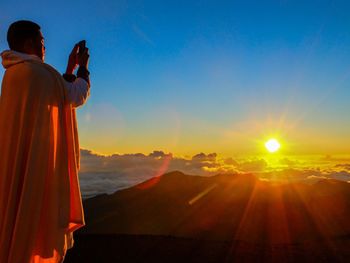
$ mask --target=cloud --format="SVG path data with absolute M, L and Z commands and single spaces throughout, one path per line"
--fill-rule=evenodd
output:
M 321 180 L 329 179 L 328 177 L 324 176 L 311 175 L 306 178 L 306 179 L 309 183 L 313 183 L 317 182 Z
M 242 163 L 238 166 L 241 171 L 250 172 L 257 172 L 264 171 L 267 167 L 268 166 L 267 162 L 263 159 L 259 159 L 257 160 L 247 161 Z
M 140 153 L 104 156 L 85 149 L 81 149 L 81 169 L 79 174 L 81 186 L 81 190 L 84 198 L 103 193 L 112 193 L 117 190 L 135 185 L 153 177 L 158 176 L 171 171 L 178 170 L 187 174 L 196 175 L 208 176 L 220 173 L 235 172 L 235 167 L 237 163 L 234 160 L 228 159 L 225 164 L 222 160 L 217 160 L 217 153 L 206 154 L 202 153 L 195 155 L 190 159 L 174 157 L 171 153 L 165 153 L 162 151 L 154 151 L 147 155 Z
M 215 153 L 211 153 L 207 155 L 204 153 L 200 153 L 195 155 L 192 157 L 192 160 L 200 160 L 211 161 L 215 161 L 215 160 L 217 156 L 217 154 Z
M 350 172 L 350 164 L 348 163 L 344 163 L 346 164 L 339 164 L 335 165 L 335 168 L 340 169 L 345 171 Z
M 280 160 L 280 164 L 288 166 L 292 166 L 296 165 L 297 162 L 294 160 L 292 160 L 288 158 L 284 158 Z
M 171 157 L 173 155 L 169 154 L 166 154 L 162 151 L 154 151 L 148 155 L 150 157 L 161 158 L 169 156 Z
M 253 173 L 262 180 L 269 181 L 275 180 L 304 181 L 308 183 L 313 183 L 320 180 L 331 179 L 335 179 L 345 181 L 350 181 L 349 163 L 334 163 L 333 160 L 318 162 L 313 159 L 305 160 L 282 159 L 276 166 L 263 158 L 237 159 L 229 158 L 223 158 L 214 153 L 199 153 L 190 158 L 176 157 L 171 154 L 158 150 L 152 152 L 147 155 L 142 153 L 128 154 L 115 154 L 107 156 L 101 155 L 85 149 L 81 149 L 81 167 L 79 175 L 82 195 L 85 198 L 104 193 L 112 193 L 118 190 L 135 185 L 156 176 L 159 176 L 165 173 L 177 170 L 192 175 L 210 176 L 218 174 L 236 174 Z
M 346 171 L 343 171 L 339 172 L 334 172 L 330 174 L 330 177 L 333 179 L 345 181 L 349 181 L 350 179 L 350 173 Z

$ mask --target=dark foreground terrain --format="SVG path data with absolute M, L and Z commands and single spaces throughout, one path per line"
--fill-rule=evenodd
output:
M 284 262 L 350 262 L 350 183 L 326 179 L 313 184 L 290 181 L 282 183 L 261 181 L 253 175 L 219 175 L 210 177 L 190 176 L 176 171 L 149 180 L 130 188 L 118 191 L 110 195 L 101 195 L 84 201 L 84 207 L 86 226 L 75 232 L 75 247 L 69 251 L 65 262 L 83 263 L 92 262 L 100 263 L 127 262 Z
M 200 240 L 167 236 L 127 235 L 110 235 L 88 234 L 86 235 L 76 235 L 74 248 L 68 250 L 65 263 L 101 263 L 144 262 L 174 263 L 185 262 L 279 262 L 323 262 L 327 263 L 346 262 L 350 262 L 350 237 L 344 237 L 330 240 L 329 244 L 321 244 L 316 242 L 288 245 L 283 245 L 265 246 L 262 244 L 253 244 L 246 242 L 237 242 Z

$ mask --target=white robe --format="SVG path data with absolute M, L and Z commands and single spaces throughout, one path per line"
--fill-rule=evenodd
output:
M 0 263 L 53 263 L 62 262 L 67 250 L 73 246 L 73 232 L 85 224 L 78 177 L 79 161 L 79 147 L 75 109 L 67 87 L 67 83 L 55 69 L 37 59 L 28 57 L 24 58 L 7 53 L 2 55 L 4 65 L 6 69 L 2 83 L 2 88 L 0 100 L 0 246 Z

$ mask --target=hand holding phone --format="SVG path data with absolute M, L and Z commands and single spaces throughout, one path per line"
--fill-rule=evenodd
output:
M 83 54 L 86 49 L 86 40 L 81 40 L 78 44 L 79 49 L 78 54 Z
M 79 50 L 78 53 L 78 64 L 81 66 L 85 66 L 86 68 L 88 67 L 89 57 L 89 51 L 87 47 L 86 46 L 86 42 L 87 41 L 83 40 L 78 43 Z

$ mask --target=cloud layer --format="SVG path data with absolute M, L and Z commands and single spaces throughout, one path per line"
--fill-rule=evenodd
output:
M 313 183 L 322 179 L 336 179 L 346 181 L 350 181 L 350 159 L 337 159 L 329 157 L 318 158 L 303 157 L 295 158 L 279 158 L 271 160 L 257 157 L 236 159 L 230 158 L 221 158 L 215 153 L 199 153 L 188 159 L 179 157 L 175 157 L 170 153 L 165 153 L 162 151 L 154 151 L 147 155 L 141 153 L 104 156 L 82 149 L 81 152 L 81 169 L 79 175 L 82 194 L 84 199 L 98 194 L 107 193 L 112 193 L 118 190 L 129 187 L 142 182 L 150 178 L 164 174 L 164 173 L 176 170 L 192 175 L 211 176 L 220 173 L 231 173 L 236 174 L 253 173 L 263 180 L 303 180 L 307 182 Z

